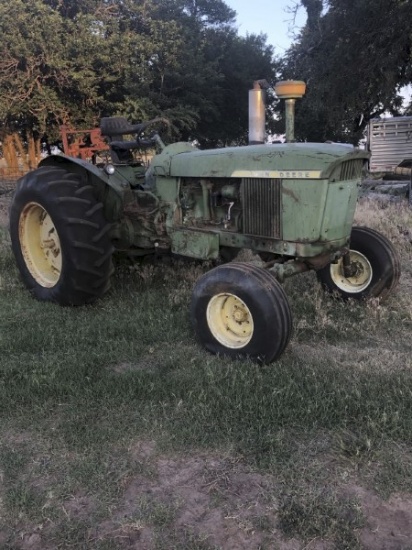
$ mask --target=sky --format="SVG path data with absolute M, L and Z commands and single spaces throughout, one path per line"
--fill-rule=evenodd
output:
M 243 36 L 247 34 L 258 34 L 262 32 L 267 35 L 267 43 L 275 47 L 275 55 L 283 55 L 285 51 L 293 42 L 293 32 L 297 32 L 304 24 L 306 19 L 306 12 L 303 8 L 299 8 L 294 27 L 293 22 L 293 15 L 287 12 L 287 7 L 292 8 L 297 4 L 297 0 L 224 0 L 227 5 L 237 12 L 237 25 L 239 34 Z
M 288 8 L 292 8 L 298 4 L 298 0 L 225 0 L 225 3 L 231 8 L 237 12 L 236 26 L 240 35 L 245 36 L 247 33 L 252 34 L 258 34 L 262 32 L 267 35 L 267 43 L 275 47 L 275 55 L 282 56 L 286 50 L 293 42 L 293 35 L 298 33 L 300 28 L 305 24 L 306 18 L 306 10 L 301 7 L 298 11 L 294 22 L 293 19 L 293 14 L 287 12 Z M 404 106 L 412 100 L 412 85 L 402 88 L 401 92 L 405 99 Z

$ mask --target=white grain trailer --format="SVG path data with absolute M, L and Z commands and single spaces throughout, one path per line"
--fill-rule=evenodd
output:
M 369 122 L 368 137 L 368 148 L 371 153 L 369 171 L 372 173 L 402 174 L 406 176 L 410 172 L 402 169 L 412 167 L 412 116 L 404 116 L 379 119 L 373 119 Z

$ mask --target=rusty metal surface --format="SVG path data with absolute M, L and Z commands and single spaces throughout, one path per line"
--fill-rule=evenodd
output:
M 174 231 L 171 237 L 172 243 L 172 253 L 182 255 L 200 259 L 217 259 L 219 256 L 219 234 L 192 230 L 182 230 Z
M 91 160 L 96 153 L 103 151 L 109 150 L 109 146 L 102 137 L 100 129 L 96 128 L 83 130 L 77 130 L 70 128 L 67 126 L 61 126 L 60 130 L 62 138 L 64 153 L 69 156 L 80 158 L 84 160 Z

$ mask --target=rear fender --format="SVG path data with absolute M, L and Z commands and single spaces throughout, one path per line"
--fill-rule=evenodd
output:
M 54 166 L 65 169 L 70 172 L 80 173 L 86 175 L 90 184 L 94 187 L 97 199 L 103 203 L 106 220 L 114 222 L 120 219 L 123 209 L 124 197 L 126 191 L 124 185 L 121 184 L 116 177 L 110 176 L 103 170 L 87 161 L 77 158 L 70 157 L 63 154 L 51 155 L 43 159 L 38 166 Z

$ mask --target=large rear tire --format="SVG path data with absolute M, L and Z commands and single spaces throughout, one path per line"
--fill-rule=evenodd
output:
M 261 363 L 269 363 L 280 357 L 288 343 L 292 332 L 292 318 L 288 301 L 283 289 L 277 281 L 269 272 L 250 264 L 235 262 L 219 266 L 206 273 L 197 281 L 193 293 L 191 307 L 191 319 L 198 340 L 209 352 L 237 358 L 248 357 Z
M 42 301 L 49 301 L 64 305 L 81 305 L 90 303 L 101 297 L 110 288 L 110 277 L 113 271 L 112 262 L 113 249 L 109 236 L 110 227 L 103 215 L 103 205 L 95 197 L 92 187 L 82 175 L 61 168 L 49 167 L 41 167 L 25 175 L 18 183 L 10 211 L 10 231 L 12 247 L 21 276 L 25 285 L 36 298 Z
M 343 262 L 341 258 L 337 263 L 328 265 L 317 272 L 317 277 L 327 291 L 337 294 L 344 299 L 353 298 L 358 300 L 372 298 L 385 299 L 395 288 L 399 280 L 401 271 L 398 253 L 388 239 L 378 232 L 366 227 L 354 227 L 351 234 L 350 247 L 350 264 L 355 268 L 352 276 L 345 277 L 343 269 Z

